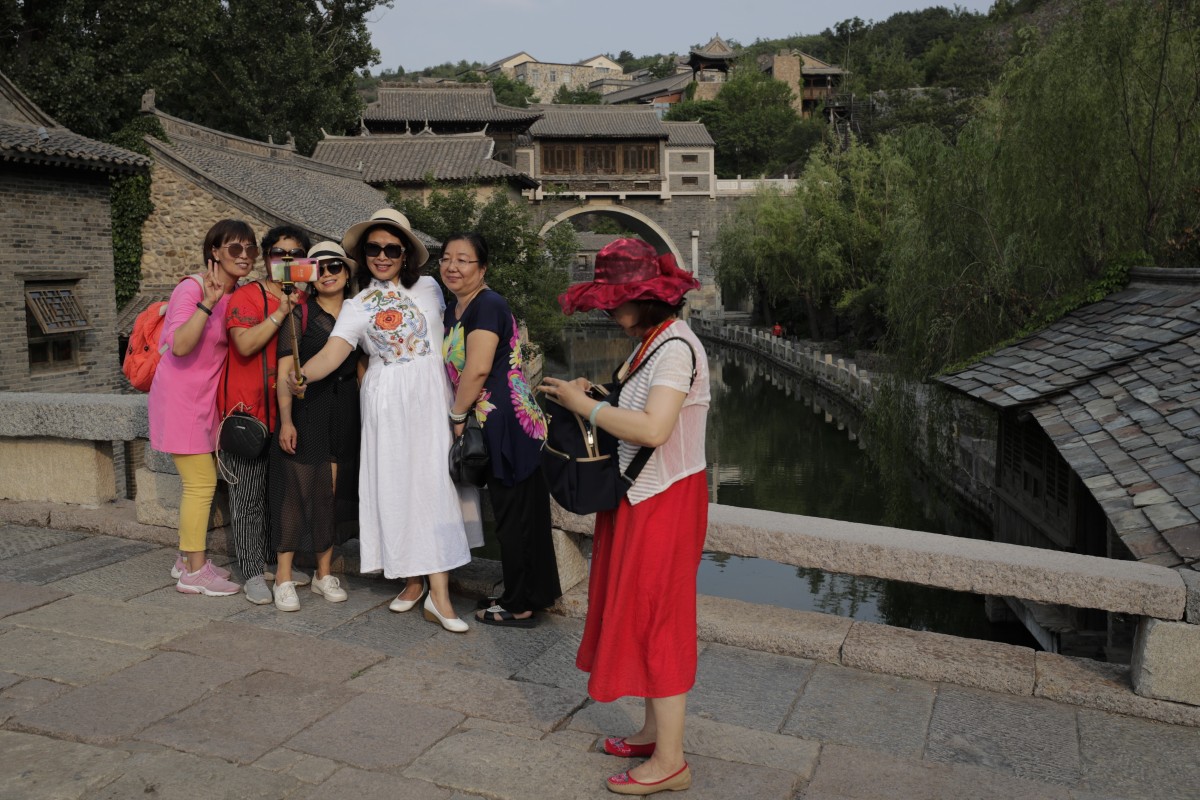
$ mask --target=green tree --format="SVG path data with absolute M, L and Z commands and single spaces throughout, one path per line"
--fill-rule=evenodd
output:
M 492 85 L 495 96 L 499 103 L 513 107 L 522 108 L 528 107 L 532 103 L 538 103 L 539 99 L 535 94 L 534 89 L 525 83 L 510 78 L 496 71 L 488 80 Z
M 558 104 L 581 104 L 598 105 L 602 103 L 602 95 L 598 92 L 590 91 L 582 86 L 571 89 L 564 85 L 557 90 L 552 102 Z

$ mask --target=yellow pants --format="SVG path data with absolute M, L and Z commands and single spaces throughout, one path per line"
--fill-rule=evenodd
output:
M 182 479 L 182 491 L 179 520 L 179 549 L 184 552 L 197 552 L 206 550 L 206 539 L 211 507 L 217 484 L 217 473 L 214 455 L 210 453 L 189 455 L 172 454 L 177 471 Z

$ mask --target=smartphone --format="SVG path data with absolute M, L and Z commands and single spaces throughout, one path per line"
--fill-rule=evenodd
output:
M 317 259 L 302 258 L 289 260 L 279 260 L 271 262 L 271 276 L 273 280 L 283 283 L 312 283 L 317 281 L 319 277 L 319 268 Z

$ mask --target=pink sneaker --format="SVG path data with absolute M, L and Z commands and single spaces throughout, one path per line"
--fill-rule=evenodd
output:
M 209 560 L 200 571 L 193 573 L 184 572 L 178 580 L 176 586 L 177 591 L 182 593 L 199 594 L 211 596 L 226 596 L 238 593 L 241 587 L 220 576 L 213 564 Z
M 170 572 L 172 578 L 178 580 L 186 571 L 186 558 L 180 553 Z M 214 571 L 222 578 L 228 580 L 231 574 L 229 570 L 213 565 Z M 211 564 L 211 560 L 207 563 Z

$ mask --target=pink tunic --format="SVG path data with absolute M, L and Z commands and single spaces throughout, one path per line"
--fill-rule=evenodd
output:
M 226 308 L 230 295 L 226 293 L 216 304 L 197 345 L 187 356 L 176 357 L 168 347 L 158 364 L 149 394 L 150 445 L 159 452 L 186 455 L 214 452 L 219 419 L 216 397 L 219 379 L 227 357 L 228 343 L 224 322 Z M 167 309 L 162 342 L 173 343 L 174 332 L 191 318 L 203 296 L 200 276 L 183 280 L 173 291 Z

